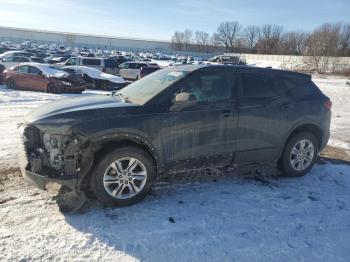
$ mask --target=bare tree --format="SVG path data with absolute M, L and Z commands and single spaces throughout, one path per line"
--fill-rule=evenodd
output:
M 185 39 L 185 34 L 183 32 L 177 31 L 176 31 L 172 37 L 171 41 L 171 45 L 174 50 L 178 51 L 182 51 L 184 47 Z
M 198 51 L 207 52 L 208 47 L 209 43 L 209 34 L 203 31 L 196 31 L 195 34 L 195 43 L 198 49 Z
M 314 30 L 310 35 L 307 41 L 307 55 L 309 55 L 305 62 L 311 66 L 311 67 L 319 73 L 323 73 L 330 69 L 330 61 L 332 56 L 336 56 L 338 52 L 338 48 L 340 45 L 340 36 L 341 24 L 325 24 L 320 27 Z
M 304 32 L 290 31 L 292 32 L 287 32 L 283 34 L 282 39 L 281 47 L 283 51 L 284 54 L 297 55 L 303 55 L 305 51 L 308 34 Z
M 263 25 L 260 30 L 260 38 L 256 45 L 258 53 L 261 53 L 274 54 L 279 52 L 281 36 L 283 31 L 283 27 L 282 26 L 274 25 L 266 24 L 268 25 Z
M 249 50 L 250 49 L 254 49 L 257 42 L 260 36 L 260 29 L 258 26 L 252 25 L 248 25 L 244 30 L 244 36 L 247 42 Z
M 343 56 L 350 56 L 350 24 L 345 24 L 344 26 L 343 24 L 340 34 L 340 55 Z
M 237 21 L 233 21 L 229 22 L 222 22 L 217 29 L 216 36 L 217 40 L 223 45 L 225 46 L 227 50 L 233 51 L 235 41 L 239 35 L 240 32 L 242 27 Z
M 190 51 L 191 47 L 193 34 L 192 30 L 188 29 L 187 28 L 184 32 L 184 41 L 185 51 Z

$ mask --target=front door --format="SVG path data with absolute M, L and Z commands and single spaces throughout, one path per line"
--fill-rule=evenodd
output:
M 29 72 L 28 79 L 28 88 L 35 91 L 42 91 L 46 92 L 47 90 L 47 86 L 49 81 L 46 79 L 41 70 L 33 66 L 29 66 L 28 74 Z
M 29 72 L 28 74 L 29 68 L 29 66 L 27 65 L 21 65 L 16 68 L 16 86 L 21 89 L 28 89 L 28 82 L 30 79 Z
M 166 162 L 166 166 L 169 171 L 182 171 L 188 169 L 197 169 L 205 167 L 226 165 L 231 163 L 235 150 L 238 119 L 237 105 L 234 84 L 234 76 L 232 72 L 205 68 L 205 70 L 196 71 L 177 83 L 171 88 L 170 101 L 167 112 L 164 116 L 161 131 L 162 134 L 163 156 Z M 187 97 L 187 101 L 181 101 L 181 97 Z

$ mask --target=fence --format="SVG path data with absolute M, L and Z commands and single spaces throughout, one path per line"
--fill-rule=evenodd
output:
M 249 64 L 255 64 L 276 67 L 284 69 L 293 70 L 305 70 L 310 69 L 312 58 L 313 57 L 307 56 L 279 55 L 252 54 L 237 53 L 227 53 L 224 55 L 233 56 L 238 56 L 243 59 Z M 323 62 L 327 59 L 327 63 L 326 70 L 329 71 L 339 71 L 350 68 L 350 57 L 319 57 L 320 61 Z

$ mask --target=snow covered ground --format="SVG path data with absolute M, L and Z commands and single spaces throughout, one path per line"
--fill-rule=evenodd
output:
M 7 90 L 4 86 L 0 87 L 0 261 L 29 261 L 33 260 L 48 261 L 234 261 L 350 261 L 350 165 L 318 164 L 307 176 L 300 178 L 266 178 L 229 175 L 197 182 L 190 180 L 176 180 L 172 183 L 160 183 L 144 201 L 134 206 L 125 208 L 102 208 L 95 202 L 91 202 L 85 210 L 78 214 L 65 216 L 58 211 L 53 192 L 44 192 L 25 185 L 16 172 L 17 166 L 17 145 L 18 139 L 16 126 L 24 114 L 36 107 L 52 101 L 77 95 L 58 95 L 21 91 Z M 333 101 L 333 116 L 331 128 L 331 145 L 344 148 L 346 153 L 350 151 L 350 86 L 345 86 L 346 78 L 315 76 L 314 81 Z M 94 92 L 88 91 L 81 95 L 87 96 Z M 1 176 L 5 174 L 9 177 L 6 180 Z
M 342 261 L 350 261 L 350 166 L 342 165 L 326 164 L 316 166 L 307 176 L 300 178 L 280 178 L 259 180 L 232 176 L 198 183 L 160 185 L 143 202 L 128 208 L 103 208 L 94 203 L 82 213 L 64 216 L 58 210 L 50 194 L 23 185 L 22 180 L 14 179 L 7 182 L 7 190 L 1 193 L 2 203 L 0 207 L 0 261 L 30 261 L 34 260 L 47 261 L 185 261 Z

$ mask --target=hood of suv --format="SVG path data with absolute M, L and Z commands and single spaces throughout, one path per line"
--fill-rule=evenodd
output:
M 108 95 L 91 95 L 87 96 L 67 99 L 63 99 L 58 101 L 46 104 L 32 111 L 25 116 L 25 122 L 33 122 L 40 119 L 50 117 L 57 115 L 71 112 L 75 112 L 89 110 L 100 109 L 124 107 L 136 106 L 135 104 L 123 102 L 116 96 Z

